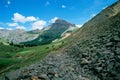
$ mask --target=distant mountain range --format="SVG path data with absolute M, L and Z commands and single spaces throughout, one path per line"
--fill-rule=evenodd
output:
M 14 42 L 12 43 L 19 44 L 21 42 L 32 40 L 36 38 L 37 38 L 38 34 L 35 34 L 29 33 L 26 31 L 20 29 L 12 30 L 1 29 L 0 32 L 0 38 L 1 38 L 9 42 Z
M 0 38 L 1 38 L 11 43 L 11 42 L 15 44 L 19 44 L 30 45 L 37 45 L 49 43 L 56 39 L 61 37 L 63 35 L 69 31 L 71 31 L 78 28 L 75 24 L 73 24 L 61 19 L 58 19 L 54 22 L 56 23 L 53 23 L 47 27 L 41 30 L 38 29 L 30 31 L 20 30 L 22 29 L 11 30 L 1 29 L 0 32 Z

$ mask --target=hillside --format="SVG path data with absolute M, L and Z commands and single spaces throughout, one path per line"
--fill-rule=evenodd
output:
M 4 29 L 0 29 L 0 38 L 4 39 L 9 42 L 12 43 L 10 42 L 17 44 L 19 44 L 21 42 L 29 41 L 34 39 L 38 37 L 38 34 L 35 34 L 27 32 L 26 31 L 21 29 L 11 30 Z
M 92 19 L 85 24 L 83 26 L 75 36 L 74 34 L 74 39 L 72 43 L 66 50 L 66 52 L 72 56 L 78 63 L 84 71 L 83 74 L 82 72 L 83 76 L 86 76 L 90 78 L 90 80 L 96 79 L 94 80 L 119 80 L 120 78 L 120 74 L 119 70 L 120 66 L 119 60 L 120 61 L 120 25 L 120 2 L 117 2 L 104 10 Z
M 35 64 L 33 64 L 28 67 L 27 66 L 18 70 L 9 72 L 4 76 L 6 80 L 52 80 L 120 80 L 120 1 L 119 1 L 108 7 L 101 12 L 92 19 L 84 24 L 77 32 L 70 37 L 71 38 L 69 44 L 62 49 L 58 50 L 58 52 L 52 52 L 46 57 L 42 60 L 38 62 Z
M 61 36 L 61 35 L 66 33 L 67 31 L 71 31 L 77 28 L 75 25 L 76 24 L 72 24 L 66 21 L 61 19 L 58 19 L 55 21 L 56 22 L 50 25 L 46 28 L 45 28 L 41 34 L 39 34 L 39 36 L 35 39 L 30 41 L 24 42 L 20 43 L 22 44 L 27 45 L 41 45 L 50 43 L 54 40 L 62 37 Z

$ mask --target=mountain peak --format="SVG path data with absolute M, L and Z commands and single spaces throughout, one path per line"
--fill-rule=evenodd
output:
M 59 24 L 71 26 L 75 26 L 75 24 L 73 24 L 65 20 L 59 18 L 57 19 L 56 20 L 52 25 L 58 24 L 57 25 Z
M 67 22 L 68 21 L 66 21 L 62 19 L 58 18 L 59 19 L 56 19 L 55 23 Z

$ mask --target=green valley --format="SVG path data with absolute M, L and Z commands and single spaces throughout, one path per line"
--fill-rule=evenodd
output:
M 24 66 L 27 66 L 33 63 L 40 61 L 42 59 L 52 51 L 53 52 L 58 50 L 59 52 L 59 48 L 60 49 L 67 44 L 68 41 L 69 43 L 69 38 L 66 39 L 61 41 L 54 42 L 52 43 L 39 46 L 29 47 L 24 47 L 22 48 L 14 46 L 15 45 L 10 46 L 10 45 L 6 43 L 7 44 L 6 46 L 4 41 L 4 45 L 3 43 L 2 45 L 3 41 L 0 43 L 1 44 L 0 47 L 0 73 L 13 69 L 18 69 Z

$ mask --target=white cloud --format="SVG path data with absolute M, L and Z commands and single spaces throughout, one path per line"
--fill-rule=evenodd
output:
M 46 21 L 42 20 L 40 20 L 37 16 L 37 18 L 33 16 L 24 16 L 18 13 L 14 13 L 14 17 L 11 19 L 15 22 L 13 23 L 7 23 L 8 26 L 15 26 L 17 30 L 18 29 L 25 29 L 26 31 L 26 27 L 23 26 L 26 24 L 26 22 L 28 22 L 29 26 L 31 24 L 32 28 L 32 29 L 36 30 L 34 29 L 41 29 L 46 25 Z M 21 23 L 25 23 L 25 24 L 19 25 Z M 31 23 L 32 22 L 32 25 Z
M 0 27 L 0 29 L 5 29 L 2 27 Z
M 18 23 L 7 23 L 8 26 L 18 26 Z
M 9 6 L 11 4 L 10 0 L 8 0 L 7 3 Z
M 15 22 L 20 22 L 25 23 L 26 21 L 25 16 L 22 15 L 18 13 L 14 13 L 14 17 L 11 19 Z
M 11 27 L 15 27 L 17 29 L 25 29 L 23 30 L 27 29 L 23 26 L 21 26 L 17 23 L 7 23 L 7 25 Z M 9 30 L 14 30 L 11 28 L 6 28 Z
M 50 2 L 48 0 L 45 4 L 45 6 L 51 5 L 50 4 Z
M 28 16 L 30 17 L 26 17 L 26 21 L 30 21 L 28 22 L 32 21 L 36 21 L 38 19 L 32 16 Z
M 66 6 L 64 5 L 60 6 L 63 8 L 66 8 Z
M 8 30 L 14 30 L 11 28 L 5 28 Z
M 46 21 L 40 20 L 37 21 L 32 24 L 32 26 L 33 30 L 37 29 L 41 29 L 40 30 L 46 25 Z
M 56 23 L 55 22 L 58 18 L 59 17 L 55 17 L 48 22 L 52 23 Z
M 23 30 L 27 29 L 23 26 L 17 26 L 16 29 L 25 29 Z
M 15 22 L 22 22 L 20 23 L 30 22 L 38 20 L 38 19 L 32 16 L 30 16 L 26 17 L 18 13 L 14 13 L 14 17 L 11 19 Z
M 81 27 L 84 25 L 75 25 L 80 28 Z

